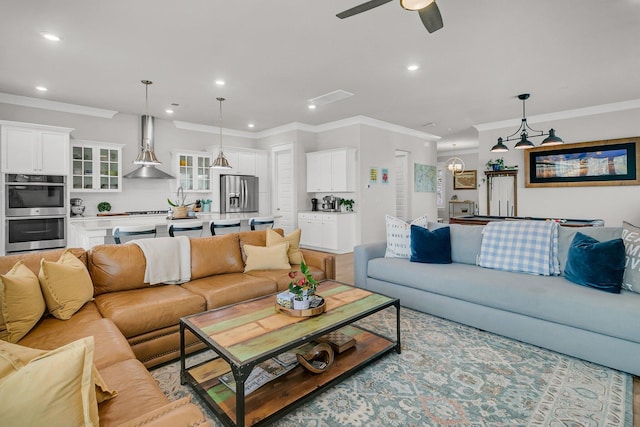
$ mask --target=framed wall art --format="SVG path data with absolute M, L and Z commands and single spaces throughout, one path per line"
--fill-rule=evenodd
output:
M 477 170 L 466 170 L 462 172 L 456 172 L 453 176 L 453 184 L 454 190 L 465 190 L 470 189 L 475 190 L 477 187 Z
M 640 185 L 640 177 L 638 173 L 638 164 L 640 160 L 640 137 L 585 142 L 581 143 L 532 148 L 525 151 L 525 187 L 552 187 Z

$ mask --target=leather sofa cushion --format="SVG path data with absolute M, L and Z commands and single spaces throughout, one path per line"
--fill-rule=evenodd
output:
M 144 283 L 144 276 L 146 260 L 142 251 L 136 244 L 125 244 L 123 245 L 100 245 L 96 246 L 89 251 L 88 260 L 88 268 L 94 284 L 94 295 L 142 288 L 150 286 Z
M 190 397 L 184 397 L 184 398 L 171 402 L 164 406 L 148 413 L 139 416 L 123 425 L 122 427 L 139 427 L 149 425 L 155 427 L 174 427 L 177 425 L 183 425 L 193 427 L 206 427 L 211 425 L 206 420 L 202 413 L 191 401 Z
M 113 292 L 99 295 L 95 298 L 95 302 L 103 316 L 113 320 L 124 336 L 128 338 L 158 329 L 178 324 L 181 317 L 204 311 L 206 306 L 204 299 L 200 296 L 186 290 L 177 285 L 163 285 L 120 292 Z
M 290 271 L 300 271 L 300 265 L 291 265 L 291 269 L 271 270 L 256 270 L 246 273 L 246 275 L 267 279 L 276 283 L 278 292 L 283 291 L 288 289 L 288 286 L 291 281 L 289 274 Z M 312 266 L 308 266 L 313 278 L 319 281 L 327 278 L 324 271 Z
M 156 330 L 127 339 L 137 359 L 141 361 L 147 368 L 151 368 L 160 364 L 178 359 L 180 355 L 180 346 L 179 325 L 177 324 L 169 327 Z M 185 338 L 187 355 L 199 349 L 205 348 L 204 344 L 189 331 L 185 331 Z
M 238 233 L 232 233 L 224 235 L 190 239 L 191 249 L 191 280 L 221 274 L 242 272 L 244 267 L 240 250 Z
M 54 262 L 57 261 L 66 249 L 56 249 L 54 250 L 41 251 L 23 254 L 9 255 L 0 257 L 0 274 L 6 274 L 18 261 L 22 260 L 27 268 L 28 268 L 37 276 L 40 270 L 41 259 Z M 87 255 L 85 250 L 81 248 L 71 248 L 70 251 L 86 265 L 87 263 Z
M 257 277 L 241 273 L 231 273 L 193 280 L 180 286 L 195 294 L 201 295 L 206 301 L 207 305 L 207 309 L 211 309 L 220 307 L 275 293 L 277 289 L 274 281 L 266 278 Z
M 99 370 L 104 367 L 120 361 L 135 358 L 134 354 L 125 338 L 111 320 L 100 318 L 96 308 L 83 313 L 84 309 L 77 313 L 70 320 L 60 320 L 53 317 L 46 317 L 28 334 L 17 344 L 38 349 L 51 350 L 90 335 L 95 337 L 95 346 L 94 363 Z M 99 318 L 92 318 L 95 314 Z
M 99 368 L 101 376 L 110 387 L 118 392 L 117 396 L 99 405 L 98 410 L 101 427 L 114 426 L 119 426 L 137 416 L 157 409 L 167 404 L 168 400 L 144 365 L 136 359 L 132 359 L 118 362 L 103 368 Z

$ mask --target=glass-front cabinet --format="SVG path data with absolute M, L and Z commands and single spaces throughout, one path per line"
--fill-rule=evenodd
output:
M 210 155 L 203 153 L 175 152 L 173 157 L 177 159 L 177 175 L 178 185 L 183 187 L 184 191 L 199 192 L 211 192 L 211 159 Z
M 76 141 L 72 143 L 71 153 L 72 152 L 71 166 L 72 186 L 71 191 L 84 191 L 117 192 L 122 191 L 122 150 L 123 144 L 119 144 L 85 141 Z

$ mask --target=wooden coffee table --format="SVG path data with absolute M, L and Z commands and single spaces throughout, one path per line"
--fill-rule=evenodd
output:
M 293 317 L 278 312 L 275 307 L 276 294 L 182 318 L 180 324 L 181 352 L 180 356 L 182 384 L 188 383 L 213 411 L 223 424 L 230 426 L 263 425 L 274 421 L 332 385 L 337 383 L 373 361 L 392 351 L 401 352 L 400 335 L 400 304 L 399 300 L 327 279 L 318 285 L 317 293 L 325 299 L 327 306 L 326 312 L 318 316 L 305 318 Z M 338 329 L 356 339 L 356 346 L 336 356 L 333 366 L 321 374 L 313 374 L 298 366 L 286 374 L 264 385 L 249 395 L 245 396 L 245 380 L 256 365 L 266 360 L 315 340 L 316 338 Z M 359 320 L 390 307 L 396 307 L 396 338 L 390 338 L 351 324 Z M 216 354 L 212 359 L 190 367 L 186 367 L 185 330 L 191 331 Z M 219 381 L 218 377 L 230 371 L 234 374 L 237 389 L 236 393 Z

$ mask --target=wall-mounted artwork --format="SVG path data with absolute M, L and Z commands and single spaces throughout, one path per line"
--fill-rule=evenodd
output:
M 369 176 L 369 184 L 377 184 L 378 178 L 378 168 L 376 167 L 370 167 Z
M 414 163 L 414 192 L 436 192 L 436 181 L 437 174 L 436 167 L 422 164 Z
M 384 184 L 389 184 L 389 172 L 387 168 L 382 168 L 381 171 L 381 183 Z
M 455 173 L 453 177 L 454 190 L 460 190 L 471 189 L 475 190 L 477 187 L 477 175 L 476 170 L 467 170 Z
M 546 147 L 539 147 L 528 149 L 525 153 L 525 187 L 544 187 L 640 185 L 640 179 L 637 168 L 640 158 L 640 137 L 595 141 Z

